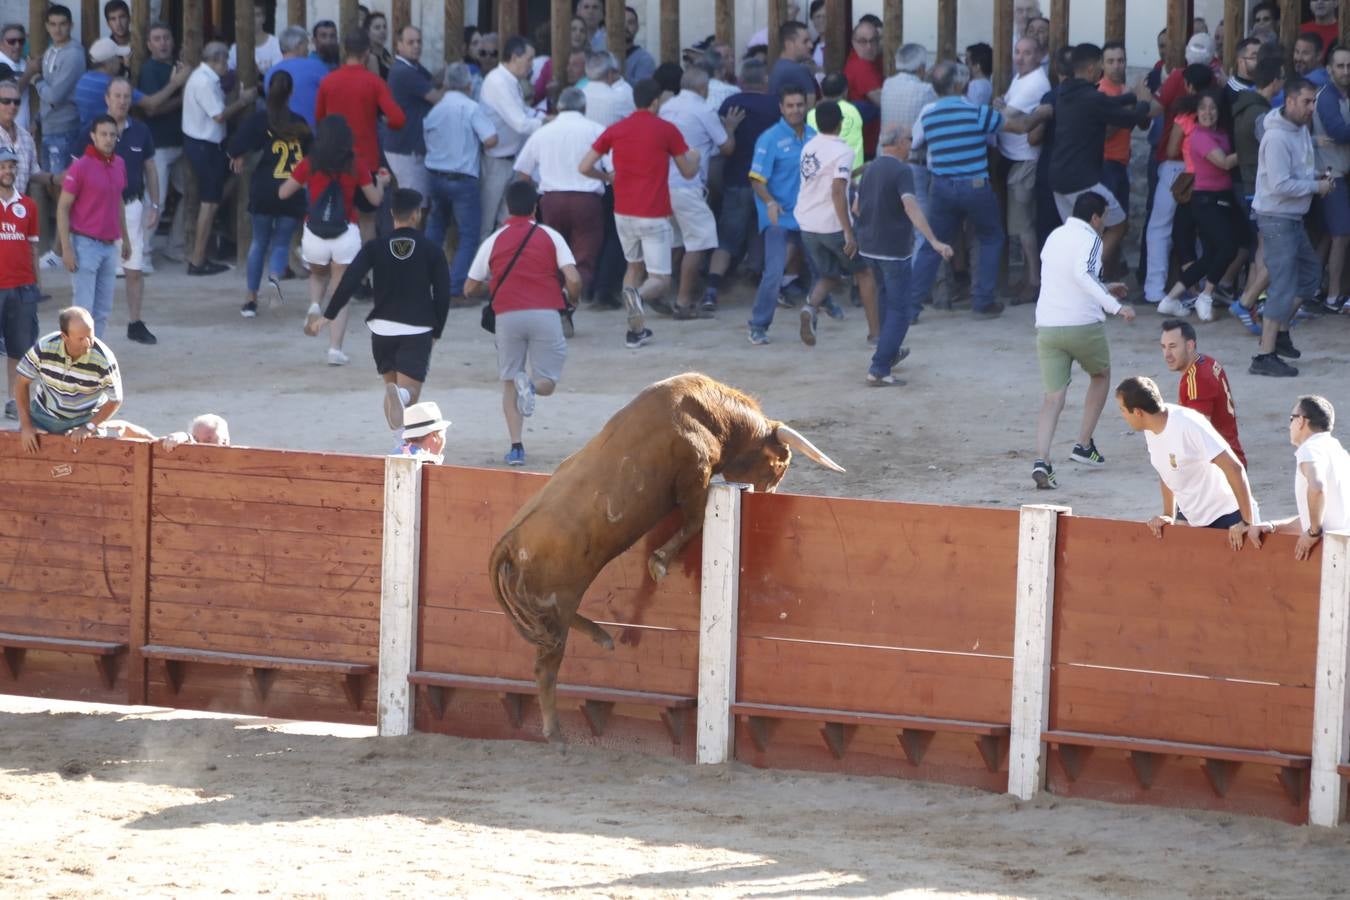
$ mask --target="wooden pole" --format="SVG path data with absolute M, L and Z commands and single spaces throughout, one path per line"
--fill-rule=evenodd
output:
M 147 55 L 146 37 L 149 25 L 149 0 L 130 0 L 131 13 L 130 32 L 132 41 L 130 63 L 130 70 L 134 82 Z
M 496 6 L 497 17 L 496 22 L 496 28 L 498 35 L 498 44 L 499 48 L 503 47 L 507 39 L 520 33 L 519 10 L 514 0 L 499 0 Z M 504 61 L 504 57 L 499 57 L 499 61 Z
M 203 0 L 183 0 L 183 44 L 181 54 L 182 61 L 187 65 L 194 68 L 200 64 L 203 45 Z
M 1288 59 L 1292 59 L 1293 52 L 1297 37 L 1301 29 L 1302 13 L 1302 5 L 1300 0 L 1280 0 L 1281 16 L 1280 43 Z M 1344 10 L 1340 18 L 1345 19 Z
M 619 27 L 606 27 L 606 48 L 617 60 L 620 72 L 623 73 L 627 52 L 626 24 Z M 615 23 L 626 23 L 625 0 L 605 0 L 605 21 Z
M 1105 11 L 1105 28 L 1104 32 L 1106 41 L 1124 41 L 1126 36 L 1126 0 L 1106 0 Z M 1237 0 L 1240 5 L 1242 0 Z
M 680 0 L 661 0 L 660 5 L 661 24 L 660 35 L 660 61 L 681 64 Z
M 1013 67 L 1012 63 L 1013 45 L 1013 0 L 996 0 L 994 12 L 993 71 L 992 78 L 995 96 L 1001 96 L 1006 92 L 1011 81 Z
M 903 26 L 904 10 L 904 0 L 884 0 L 882 37 L 883 41 L 884 70 L 888 76 L 895 74 L 895 57 L 899 49 L 903 44 L 904 30 Z
M 732 0 L 715 0 L 715 34 L 717 42 L 727 44 L 733 48 L 733 53 L 736 52 L 735 31 L 735 8 Z
M 1246 34 L 1245 10 L 1246 6 L 1244 0 L 1225 0 L 1224 23 L 1224 45 L 1222 49 L 1226 69 L 1231 73 L 1235 73 L 1237 68 L 1237 50 L 1238 44 Z
M 421 535 L 422 461 L 412 458 L 388 457 L 385 462 L 384 523 L 382 541 L 377 723 L 379 736 L 402 736 L 411 733 L 413 727 L 415 690 L 408 684 L 408 677 L 415 667 L 416 659 L 419 595 L 419 562 Z
M 465 52 L 464 41 L 464 0 L 445 0 L 443 8 L 444 22 L 444 47 L 445 63 L 450 64 L 463 61 Z
M 411 10 L 411 0 L 392 0 L 390 17 L 391 23 L 391 39 L 395 44 L 398 40 L 403 28 L 413 24 Z
M 703 524 L 703 551 L 700 598 L 699 665 L 696 757 L 698 764 L 722 764 L 734 757 L 735 723 L 729 708 L 736 700 L 741 511 L 742 492 L 748 485 L 718 484 L 709 489 Z
M 778 36 L 778 30 L 787 20 L 787 0 L 769 0 L 768 7 L 767 39 L 768 47 L 767 59 L 770 67 L 776 62 L 780 54 L 781 48 Z
M 1342 47 L 1350 47 L 1350 10 L 1342 9 L 1339 14 L 1339 20 L 1340 36 L 1339 40 Z
M 938 20 L 937 55 L 939 59 L 955 60 L 957 56 L 956 43 L 957 17 L 957 0 L 938 0 Z
M 100 4 L 97 0 L 81 0 L 81 40 L 86 51 L 100 35 L 100 25 L 101 21 Z
M 847 55 L 851 46 L 850 19 L 845 0 L 826 0 L 825 65 L 827 72 L 842 72 Z
M 1049 33 L 1050 39 L 1050 52 L 1052 61 L 1059 50 L 1069 44 L 1069 0 L 1051 0 L 1050 25 Z
M 570 33 L 571 5 L 569 0 L 551 0 L 550 21 L 551 25 L 551 42 L 552 82 L 561 87 L 567 85 L 567 63 L 570 50 Z
M 236 69 L 241 91 L 258 85 L 258 71 L 255 57 L 256 39 L 252 4 L 235 1 L 235 23 Z M 248 211 L 250 172 L 251 165 L 256 165 L 256 158 L 246 158 L 244 171 L 236 179 L 235 212 L 236 251 L 237 263 L 241 269 L 246 266 L 249 246 L 251 242 L 251 218 Z
M 287 0 L 287 20 L 288 26 L 296 26 L 307 28 L 307 5 L 306 0 Z
M 1191 23 L 1188 0 L 1169 0 L 1167 19 L 1167 65 L 1169 69 L 1185 66 L 1185 47 L 1189 39 Z
M 349 34 L 360 28 L 360 17 L 358 0 L 339 0 L 339 39 L 343 40 Z

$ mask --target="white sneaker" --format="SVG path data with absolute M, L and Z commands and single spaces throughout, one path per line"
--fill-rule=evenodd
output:
M 1173 298 L 1169 296 L 1160 301 L 1157 306 L 1157 311 L 1159 315 L 1174 316 L 1187 316 L 1187 311 L 1179 299 Z
M 54 250 L 50 250 L 40 258 L 40 263 L 41 267 L 49 269 L 59 269 L 63 267 L 63 259 Z
M 343 366 L 349 363 L 349 358 L 342 350 L 335 348 L 329 348 L 327 352 L 327 364 L 331 366 Z
M 1211 295 L 1203 293 L 1197 296 L 1195 303 L 1195 309 L 1200 321 L 1205 322 L 1210 322 L 1214 320 L 1213 309 L 1213 299 Z
M 156 271 L 151 260 L 148 253 L 143 261 L 141 271 L 143 275 L 153 274 Z
M 323 311 L 318 303 L 311 303 L 308 309 L 307 313 L 305 326 L 307 330 L 312 330 L 323 319 Z
M 405 407 L 410 396 L 406 389 L 391 382 L 386 384 L 386 389 L 383 407 L 387 422 L 392 430 L 400 430 L 403 426 L 403 416 Z

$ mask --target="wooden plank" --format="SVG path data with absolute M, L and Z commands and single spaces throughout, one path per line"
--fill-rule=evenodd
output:
M 35 615 L 30 611 L 10 611 L 11 604 L 6 601 L 0 609 L 0 629 L 10 633 L 40 634 L 53 637 L 83 640 L 109 641 L 116 643 L 125 642 L 128 635 L 126 608 L 114 609 L 103 615 L 82 616 L 77 614 L 68 614 L 54 603 L 64 598 L 50 598 L 54 604 L 47 607 L 45 616 Z M 82 598 L 72 598 L 77 602 Z
M 956 60 L 958 56 L 956 45 L 957 25 L 957 0 L 937 0 L 937 55 L 939 59 Z
M 1045 740 L 1050 744 L 1086 747 L 1099 747 L 1136 752 L 1184 756 L 1244 763 L 1275 765 L 1293 768 L 1308 768 L 1312 762 L 1309 756 L 1269 751 L 1243 749 L 1219 746 L 1169 741 L 1151 740 L 1059 730 L 1044 733 Z
M 697 704 L 696 698 L 690 696 L 609 688 L 560 682 L 555 688 L 559 697 L 614 703 L 627 703 L 689 709 Z M 537 682 L 530 680 L 474 676 L 422 671 L 413 671 L 407 675 L 407 683 L 489 692 L 538 695 Z
M 231 501 L 268 502 L 328 509 L 380 511 L 383 506 L 382 485 L 317 479 L 262 476 L 240 477 L 232 473 L 156 469 L 152 476 L 156 499 L 172 496 Z
M 223 639 L 229 635 L 236 643 L 235 650 L 251 653 L 259 638 L 273 637 L 290 640 L 378 646 L 378 624 L 374 621 L 352 617 L 299 615 L 276 610 L 227 610 L 156 603 L 150 608 L 150 631 L 153 637 L 160 630 L 191 631 Z
M 163 579 L 199 580 L 204 583 L 223 582 L 258 586 L 261 596 L 272 596 L 263 589 L 273 586 L 290 587 L 307 587 L 312 590 L 329 593 L 333 602 L 352 594 L 357 604 L 369 593 L 369 579 L 379 575 L 379 562 L 316 561 L 299 558 L 268 558 L 253 556 L 236 557 L 156 548 L 152 553 L 150 568 L 152 581 L 157 583 Z M 278 597 L 289 593 L 281 590 Z
M 81 596 L 64 592 L 30 592 L 6 592 L 0 595 L 0 630 L 22 633 L 53 633 L 48 625 L 34 624 L 33 628 L 24 627 L 23 622 L 63 623 L 76 629 L 101 625 L 115 626 L 121 632 L 116 639 L 121 640 L 129 622 L 130 608 L 128 597 L 124 594 L 120 600 L 106 597 Z
M 92 490 L 85 493 L 75 486 L 65 487 L 54 485 L 36 485 L 19 493 L 3 492 L 0 496 L 0 512 L 6 512 L 16 516 L 47 515 L 61 517 L 79 516 L 109 520 L 130 520 L 131 500 L 129 493 L 121 490 L 104 492 Z
M 414 707 L 407 676 L 415 665 L 417 648 L 421 503 L 421 461 L 407 457 L 388 457 L 385 462 L 385 483 L 379 631 L 380 655 L 377 697 L 377 724 L 381 735 L 399 736 L 408 734 L 412 730 Z
M 1008 792 L 1021 799 L 1030 800 L 1045 787 L 1046 757 L 1041 735 L 1049 723 L 1053 621 L 1056 614 L 1056 548 L 1059 525 L 1070 517 L 1071 510 L 1066 507 L 1027 505 L 1020 510 L 1019 553 L 1016 589 L 1016 630 L 1011 692 L 1011 723 Z
M 619 71 L 623 73 L 627 52 L 626 29 L 617 25 L 606 28 L 606 49 L 613 54 L 618 63 Z M 604 0 L 604 20 L 609 23 L 625 23 L 625 0 Z
M 811 721 L 824 721 L 852 725 L 865 725 L 887 728 L 941 731 L 992 736 L 1009 736 L 1009 725 L 917 716 L 852 712 L 852 711 L 757 703 L 734 703 L 731 708 L 736 715 L 757 715 L 775 718 Z
M 895 74 L 895 59 L 897 52 L 904 42 L 904 0 L 883 0 L 883 24 L 882 35 L 885 72 L 888 77 Z
M 0 633 L 0 646 L 26 649 L 45 650 L 100 656 L 114 655 L 127 649 L 127 644 L 123 642 L 97 641 L 63 638 L 30 634 Z
M 25 534 L 40 534 L 53 540 L 71 542 L 85 541 L 92 546 L 104 544 L 121 547 L 130 547 L 130 521 L 83 516 L 59 515 L 43 512 L 20 513 L 0 508 L 0 534 L 14 535 Z
M 140 647 L 143 656 L 149 659 L 168 660 L 213 665 L 348 674 L 369 674 L 374 670 L 370 664 L 362 662 L 349 662 L 226 652 L 151 644 Z
M 253 562 L 265 563 L 301 560 L 336 564 L 340 563 L 379 566 L 380 541 L 378 537 L 304 534 L 297 532 L 276 533 L 251 529 L 206 525 L 169 523 L 163 520 L 151 518 L 152 564 L 156 565 L 163 559 L 177 558 L 171 552 L 160 557 L 162 551 L 179 551 L 236 560 L 244 567 Z
M 129 571 L 124 573 L 92 569 L 75 569 L 51 567 L 30 563 L 8 572 L 0 589 L 0 597 L 8 598 L 14 595 L 45 593 L 56 595 L 66 594 L 104 599 L 127 603 L 133 593 L 134 577 Z
M 696 759 L 701 764 L 721 764 L 733 757 L 735 728 L 730 706 L 736 699 L 736 654 L 739 598 L 741 501 L 742 487 L 719 483 L 711 488 L 704 517 L 699 635 L 698 717 Z
M 1339 827 L 1345 815 L 1346 791 L 1338 769 L 1346 759 L 1350 738 L 1350 535 L 1343 532 L 1327 532 L 1323 537 L 1312 739 L 1312 771 L 1310 777 L 1309 823 L 1327 827 Z
M 155 603 L 198 606 L 220 609 L 254 609 L 259 608 L 282 609 L 293 613 L 315 615 L 343 615 L 372 620 L 378 618 L 380 581 L 377 574 L 358 578 L 358 588 L 342 591 L 317 588 L 312 579 L 304 585 L 286 585 L 273 582 L 245 582 L 198 578 L 176 578 L 156 577 L 151 580 L 150 592 Z
M 444 24 L 443 28 L 445 48 L 445 62 L 449 64 L 463 61 L 465 52 L 463 37 L 464 27 L 464 0 L 445 0 L 442 7 Z
M 287 540 L 290 533 L 380 539 L 381 513 L 366 510 L 326 509 L 270 503 L 217 500 L 155 495 L 153 509 L 155 526 L 163 523 L 245 529 L 276 534 L 275 540 Z
M 107 493 L 129 489 L 131 483 L 132 463 L 130 458 L 107 457 L 100 461 L 83 458 L 51 458 L 31 457 L 17 458 L 0 456 L 0 470 L 3 483 L 23 487 L 46 485 L 72 490 L 74 486 L 95 489 Z M 108 442 L 89 440 L 84 446 L 88 447 Z M 132 442 L 121 442 L 131 446 Z
M 270 635 L 244 640 L 232 635 L 216 635 L 193 630 L 180 630 L 154 627 L 152 622 L 151 640 L 157 644 L 234 652 L 246 652 L 302 658 L 318 658 L 358 660 L 376 664 L 378 659 L 378 644 L 374 642 L 358 644 L 324 640 L 297 640 Z
M 48 568 L 87 570 L 129 575 L 131 571 L 130 548 L 100 544 L 92 547 L 82 542 L 49 540 L 41 533 L 20 537 L 0 536 L 0 571 L 39 565 Z
M 381 485 L 383 476 L 382 457 L 365 457 L 337 454 L 231 447 L 227 448 L 201 445 L 183 445 L 167 452 L 155 444 L 153 449 L 155 471 L 182 470 L 220 474 L 310 479 Z

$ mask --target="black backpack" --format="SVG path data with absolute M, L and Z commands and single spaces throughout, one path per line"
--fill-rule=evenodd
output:
M 311 203 L 307 211 L 306 224 L 311 233 L 320 238 L 331 239 L 339 237 L 345 233 L 349 223 L 342 189 L 339 178 L 333 177 L 327 186 Z

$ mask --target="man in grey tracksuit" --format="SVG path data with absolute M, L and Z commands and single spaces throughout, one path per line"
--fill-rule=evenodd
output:
M 69 162 L 70 154 L 78 140 L 82 125 L 74 98 L 75 86 L 86 67 L 84 48 L 71 38 L 71 14 L 69 9 L 58 4 L 47 8 L 46 25 L 51 44 L 43 55 L 39 75 L 34 82 L 40 101 L 40 121 L 42 133 L 42 168 L 59 180 Z
M 1264 310 L 1259 354 L 1252 359 L 1249 373 L 1279 377 L 1295 377 L 1299 372 L 1280 357 L 1297 358 L 1301 355 L 1290 339 L 1288 327 L 1300 301 L 1311 301 L 1321 282 L 1321 265 L 1304 229 L 1303 220 L 1309 211 L 1312 195 L 1325 196 L 1333 189 L 1334 181 L 1315 173 L 1313 140 L 1309 129 L 1315 107 L 1316 87 L 1304 79 L 1296 78 L 1286 82 L 1284 106 L 1267 114 L 1258 156 L 1258 168 L 1253 208 L 1262 239 L 1270 281 Z

